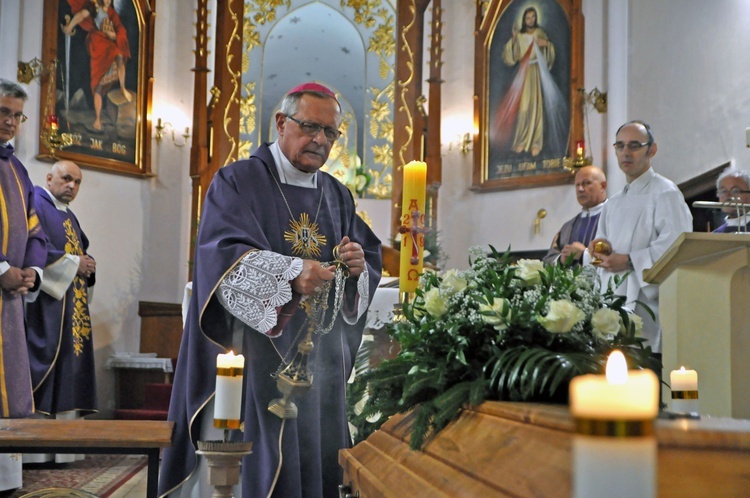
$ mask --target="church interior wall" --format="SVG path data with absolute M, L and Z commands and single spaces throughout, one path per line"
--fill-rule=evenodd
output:
M 750 79 L 745 61 L 750 42 L 750 6 L 745 0 L 717 0 L 712 3 L 676 0 L 632 0 L 628 1 L 582 0 L 585 23 L 585 88 L 609 92 L 609 111 L 602 115 L 589 108 L 590 145 L 595 164 L 605 167 L 610 177 L 610 194 L 625 184 L 611 150 L 615 128 L 627 119 L 642 118 L 653 124 L 660 146 L 654 169 L 679 183 L 733 159 L 740 167 L 750 167 L 745 140 Z M 152 146 L 153 178 L 143 179 L 84 169 L 84 184 L 72 206 L 91 242 L 91 251 L 98 261 L 98 278 L 92 309 L 99 393 L 103 415 L 113 407 L 113 374 L 103 366 L 112 352 L 139 350 L 138 301 L 180 303 L 188 272 L 189 222 L 190 205 L 189 146 L 178 148 L 168 139 Z M 448 129 L 452 121 L 470 128 L 473 114 L 474 0 L 443 1 L 444 39 L 442 105 L 443 176 L 438 205 L 440 242 L 449 267 L 466 268 L 469 246 L 492 244 L 499 249 L 528 250 L 546 249 L 559 226 L 578 211 L 572 185 L 482 193 L 471 192 L 472 156 L 448 145 L 456 131 Z M 185 120 L 191 127 L 194 5 L 181 2 L 158 2 L 155 35 L 154 118 Z M 13 80 L 18 60 L 26 61 L 41 55 L 41 23 L 44 0 L 0 0 L 0 44 L 8 56 L 0 61 L 0 75 Z M 50 165 L 36 160 L 39 123 L 39 83 L 28 84 L 27 120 L 16 139 L 16 149 L 35 183 L 42 184 Z M 378 224 L 381 238 L 389 202 L 365 202 Z M 547 209 L 538 234 L 533 231 L 537 210 Z M 20 18 L 18 25 L 8 21 L 10 15 Z

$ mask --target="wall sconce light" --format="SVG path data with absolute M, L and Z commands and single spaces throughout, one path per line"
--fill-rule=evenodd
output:
M 174 127 L 171 122 L 163 122 L 161 118 L 158 118 L 155 127 L 156 132 L 154 137 L 157 143 L 160 143 L 165 134 L 170 134 L 174 145 L 178 147 L 183 147 L 187 142 L 187 140 L 190 136 L 189 127 L 185 127 L 184 132 L 180 135 L 184 138 L 180 143 L 177 139 Z
M 465 155 L 472 150 L 472 134 L 468 132 L 460 136 L 458 144 L 461 152 Z
M 586 93 L 585 89 L 580 89 L 586 102 L 594 107 L 597 112 L 602 113 L 607 112 L 607 92 L 601 92 L 596 86 L 592 91 Z
M 35 57 L 28 62 L 19 61 L 18 63 L 17 78 L 18 82 L 25 84 L 29 84 L 32 80 L 41 76 L 43 69 L 43 65 L 41 60 Z
M 468 132 L 463 134 L 459 134 L 456 140 L 449 143 L 448 146 L 448 150 L 451 151 L 454 145 L 465 155 L 472 150 L 472 142 L 473 142 L 471 133 Z

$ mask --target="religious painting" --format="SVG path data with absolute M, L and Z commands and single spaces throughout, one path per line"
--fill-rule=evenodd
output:
M 140 176 L 150 176 L 150 121 L 148 114 L 151 104 L 153 69 L 153 0 L 44 0 L 43 64 L 51 69 L 42 85 L 41 102 L 41 129 L 54 120 L 60 132 L 69 134 L 73 143 L 55 152 L 55 158 L 72 160 L 79 164 L 107 171 Z M 49 148 L 40 140 L 40 159 L 51 159 Z
M 475 82 L 476 96 L 475 119 L 479 125 L 474 151 L 475 157 L 473 189 L 480 191 L 523 188 L 572 182 L 572 176 L 567 167 L 576 140 L 582 140 L 582 111 L 579 90 L 582 86 L 583 70 L 583 20 L 580 9 L 581 0 L 497 0 L 478 3 Z

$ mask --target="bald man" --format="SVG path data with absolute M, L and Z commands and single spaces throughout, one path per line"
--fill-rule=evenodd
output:
M 87 253 L 89 242 L 68 204 L 76 198 L 82 179 L 82 171 L 73 161 L 58 161 L 46 176 L 46 188 L 35 186 L 35 200 L 40 222 L 49 239 L 47 260 L 39 299 L 27 306 L 27 337 L 36 412 L 52 418 L 78 418 L 98 411 L 95 385 L 94 352 L 89 304 L 90 288 L 95 282 L 96 262 Z M 60 462 L 69 461 L 70 455 L 57 455 L 55 461 Z M 23 461 L 31 461 L 25 456 Z
M 577 200 L 583 210 L 573 218 L 565 223 L 555 237 L 547 254 L 543 259 L 546 263 L 551 264 L 558 262 L 568 262 L 570 257 L 572 264 L 588 264 L 592 258 L 586 250 L 591 240 L 595 238 L 599 216 L 607 199 L 607 183 L 605 174 L 601 169 L 595 166 L 585 166 L 576 173 L 575 180 L 575 185 Z
M 612 196 L 600 216 L 597 238 L 589 246 L 589 252 L 603 262 L 597 265 L 603 291 L 616 274 L 624 279 L 614 292 L 625 297 L 625 304 L 643 319 L 643 335 L 655 353 L 661 353 L 661 331 L 659 323 L 659 297 L 657 284 L 646 282 L 643 278 L 644 270 L 652 267 L 682 233 L 692 231 L 692 216 L 683 195 L 674 182 L 655 172 L 650 161 L 656 155 L 658 148 L 652 128 L 642 120 L 633 120 L 622 125 L 617 131 L 614 147 L 620 169 L 625 175 L 627 183 L 623 189 Z M 606 254 L 594 251 L 595 243 L 600 240 L 609 245 L 612 253 Z M 645 310 L 642 303 L 649 307 L 654 317 Z

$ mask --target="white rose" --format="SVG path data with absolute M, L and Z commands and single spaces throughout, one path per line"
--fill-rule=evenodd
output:
M 528 285 L 534 285 L 541 282 L 541 278 L 539 272 L 544 269 L 543 262 L 539 260 L 520 259 L 516 264 L 518 268 L 516 274 Z
M 544 317 L 539 317 L 538 321 L 548 332 L 555 333 L 565 333 L 570 331 L 575 324 L 585 319 L 585 313 L 568 300 L 557 300 L 550 302 L 548 314 Z
M 425 303 L 425 308 L 427 312 L 436 317 L 443 315 L 447 310 L 447 305 L 445 301 L 442 297 L 438 288 L 433 288 L 426 292 L 424 297 Z
M 628 317 L 631 323 L 631 327 L 634 327 L 635 333 L 635 337 L 642 337 L 643 322 L 642 318 L 638 315 L 634 313 L 628 313 Z
M 495 330 L 502 331 L 506 329 L 511 318 L 511 311 L 508 299 L 495 297 L 491 305 L 485 304 L 481 304 L 479 309 L 482 314 L 482 320 L 486 323 L 492 325 Z M 507 311 L 503 314 L 504 307 Z
M 602 337 L 613 336 L 619 332 L 621 324 L 619 312 L 606 308 L 601 308 L 592 315 L 591 324 L 595 333 Z
M 445 290 L 449 295 L 451 295 L 461 291 L 468 285 L 468 281 L 460 276 L 457 270 L 451 269 L 446 272 L 441 284 L 441 289 Z

